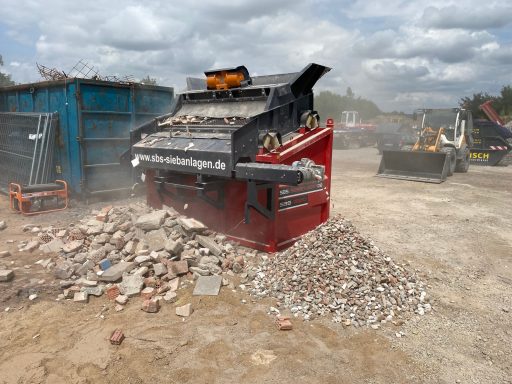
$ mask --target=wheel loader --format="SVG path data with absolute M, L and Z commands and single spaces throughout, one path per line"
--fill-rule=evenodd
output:
M 420 111 L 422 116 L 419 136 L 415 144 L 411 147 L 404 147 L 400 150 L 384 150 L 377 176 L 382 177 L 434 183 L 440 183 L 444 181 L 455 172 L 468 172 L 470 160 L 470 149 L 473 145 L 472 132 L 473 124 L 471 112 L 465 109 L 454 108 L 452 109 L 425 109 Z M 417 120 L 418 113 L 415 113 L 413 118 Z

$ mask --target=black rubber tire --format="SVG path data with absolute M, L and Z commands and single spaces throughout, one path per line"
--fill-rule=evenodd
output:
M 470 162 L 470 153 L 469 149 L 466 149 L 463 154 L 462 159 L 458 160 L 456 165 L 455 172 L 462 173 L 467 173 L 469 168 Z
M 452 176 L 455 171 L 457 159 L 456 161 L 456 152 L 454 148 L 452 147 L 443 147 L 440 151 L 446 153 L 449 158 L 448 176 Z

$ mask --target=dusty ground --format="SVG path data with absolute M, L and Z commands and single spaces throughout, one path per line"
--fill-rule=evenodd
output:
M 253 302 L 243 293 L 223 290 L 219 297 L 205 298 L 192 297 L 189 289 L 180 295 L 178 304 L 191 301 L 196 311 L 185 322 L 175 316 L 173 304 L 166 305 L 158 314 L 146 314 L 134 301 L 122 312 L 116 313 L 106 298 L 92 298 L 88 305 L 54 301 L 58 292 L 52 277 L 34 263 L 40 255 L 15 253 L 16 246 L 5 241 L 28 238 L 19 228 L 24 223 L 64 224 L 78 220 L 88 209 L 78 206 L 64 214 L 51 214 L 28 219 L 8 212 L 6 197 L 0 197 L 0 218 L 7 220 L 9 228 L 0 233 L 0 250 L 11 250 L 12 256 L 0 260 L 0 264 L 15 268 L 16 280 L 0 285 L 0 383 L 235 383 L 512 383 L 512 295 L 512 167 L 471 167 L 469 174 L 457 174 L 442 185 L 435 185 L 377 178 L 373 177 L 380 158 L 372 148 L 334 151 L 333 211 L 341 213 L 399 262 L 406 262 L 426 275 L 431 286 L 429 293 L 433 299 L 434 313 L 414 319 L 401 328 L 390 325 L 378 330 L 346 328 L 326 320 L 304 323 L 295 319 L 293 332 L 278 332 L 266 312 L 269 302 Z M 120 347 L 111 346 L 106 339 L 117 326 L 128 336 Z M 39 298 L 32 302 L 25 297 L 38 290 Z M 403 330 L 407 336 L 398 339 L 394 333 Z M 111 309 L 98 316 L 105 304 Z

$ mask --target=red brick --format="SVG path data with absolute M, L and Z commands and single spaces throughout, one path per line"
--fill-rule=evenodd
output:
M 108 299 L 110 300 L 114 300 L 120 295 L 120 291 L 117 285 L 114 285 L 112 286 L 106 290 L 106 294 Z
M 120 345 L 124 339 L 125 337 L 123 333 L 120 329 L 116 329 L 112 334 L 109 340 L 110 340 L 110 343 L 114 345 Z
M 293 326 L 291 322 L 289 317 L 283 316 L 278 316 L 276 319 L 276 324 L 279 330 L 292 330 L 293 328 Z

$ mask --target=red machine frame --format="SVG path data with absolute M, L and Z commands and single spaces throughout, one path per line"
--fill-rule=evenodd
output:
M 229 238 L 246 246 L 267 252 L 276 252 L 289 246 L 304 234 L 327 220 L 330 212 L 330 202 L 333 126 L 333 119 L 328 119 L 326 126 L 310 130 L 301 127 L 294 137 L 272 152 L 261 151 L 256 157 L 256 162 L 261 163 L 289 165 L 304 158 L 312 160 L 315 164 L 325 166 L 324 179 L 292 186 L 278 184 L 264 185 L 257 192 L 257 199 L 262 204 L 272 207 L 272 217 L 267 217 L 248 205 L 248 181 L 227 179 L 223 181 L 222 192 L 225 203 L 223 207 L 216 207 L 190 191 L 194 189 L 195 175 L 188 176 L 189 190 L 168 185 L 164 186 L 164 191 L 158 189 L 155 183 L 156 170 L 146 170 L 147 201 L 150 206 L 160 209 L 164 205 L 172 206 L 182 214 L 198 219 L 213 230 L 226 234 Z M 244 219 L 247 210 L 250 214 L 249 222 Z

